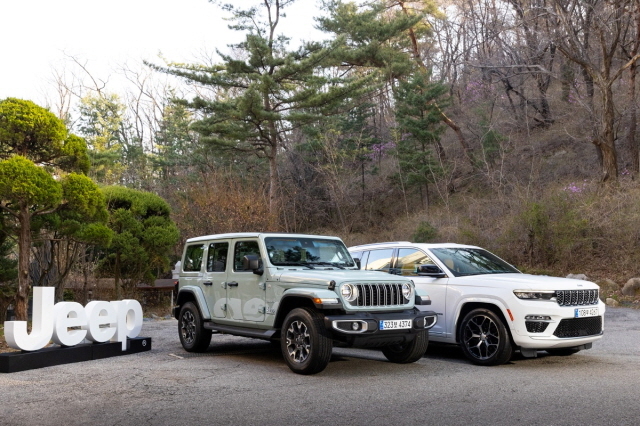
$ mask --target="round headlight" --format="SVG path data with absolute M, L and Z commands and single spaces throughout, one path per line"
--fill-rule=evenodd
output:
M 411 286 L 407 283 L 404 283 L 402 287 L 403 297 L 409 301 L 412 294 L 412 290 Z
M 341 294 L 344 299 L 349 302 L 352 302 L 356 300 L 358 296 L 357 288 L 351 284 L 346 284 L 341 287 Z

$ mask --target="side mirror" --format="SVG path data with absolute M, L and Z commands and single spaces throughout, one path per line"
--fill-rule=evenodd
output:
M 431 264 L 426 264 L 417 266 L 417 276 L 426 276 L 436 278 L 443 278 L 447 276 L 437 265 Z
M 263 275 L 264 271 L 260 257 L 257 255 L 245 255 L 243 258 L 243 266 L 244 270 L 251 270 L 254 274 L 259 275 Z
M 361 269 L 361 259 L 359 258 L 353 258 L 354 261 L 358 269 Z

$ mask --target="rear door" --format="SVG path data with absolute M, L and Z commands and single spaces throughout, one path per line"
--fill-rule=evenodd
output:
M 226 304 L 227 306 L 227 292 L 226 285 L 227 271 L 230 264 L 228 255 L 230 242 L 226 239 L 207 243 L 206 258 L 206 262 L 203 275 L 201 280 L 202 286 L 201 286 L 209 307 L 214 318 L 225 318 L 227 315 Z

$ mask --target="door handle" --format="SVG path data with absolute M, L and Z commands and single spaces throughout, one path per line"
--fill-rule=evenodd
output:
M 207 281 L 203 282 L 203 285 L 210 286 L 213 284 L 211 281 Z
M 226 284 L 230 287 L 236 287 L 238 286 L 238 282 L 229 282 Z

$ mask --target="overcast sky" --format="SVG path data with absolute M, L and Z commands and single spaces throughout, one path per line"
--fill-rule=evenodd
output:
M 222 19 L 223 15 L 219 8 L 205 0 L 0 0 L 0 100 L 9 97 L 28 99 L 40 104 L 44 103 L 52 89 L 53 69 L 62 70 L 71 56 L 85 63 L 89 70 L 103 79 L 126 63 L 137 68 L 144 58 L 157 62 L 158 53 L 169 60 L 180 62 L 197 62 L 204 52 L 212 52 L 217 48 L 224 51 L 228 42 L 237 41 L 238 34 L 227 29 L 228 22 Z M 312 40 L 316 0 L 299 0 L 287 12 L 288 17 L 279 27 L 285 34 Z M 235 4 L 258 4 L 256 0 L 233 0 Z

